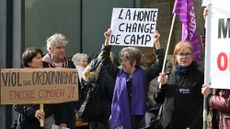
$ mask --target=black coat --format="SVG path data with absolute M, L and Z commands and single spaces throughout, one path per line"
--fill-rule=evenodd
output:
M 67 120 L 67 127 L 71 129 L 76 129 L 76 110 L 78 107 L 78 102 L 76 101 L 72 101 L 74 102 L 70 102 L 62 103 L 62 104 L 64 108 L 65 114 L 66 112 Z M 63 67 L 67 68 L 71 68 L 76 69 L 76 68 L 73 62 L 65 58 L 64 58 L 63 62 L 65 62 L 65 66 Z M 49 68 L 55 68 L 55 66 L 53 66 L 50 62 L 51 59 L 50 59 L 47 61 L 46 59 L 50 58 L 47 56 L 45 56 L 49 58 L 44 59 L 44 58 L 43 56 L 44 67 Z
M 95 89 L 93 90 L 97 92 L 91 92 L 95 95 L 91 95 L 94 96 L 90 98 L 89 103 L 86 107 L 88 112 L 86 113 L 89 114 L 82 117 L 83 118 L 88 121 L 101 122 L 99 123 L 107 124 L 109 117 L 111 113 L 111 106 L 114 88 L 115 82 L 115 78 L 114 78 L 108 74 L 107 70 L 102 67 L 103 66 L 98 64 L 100 64 L 100 60 L 97 58 L 93 60 L 91 62 L 84 71 L 81 85 L 81 93 L 80 100 L 82 100 L 82 104 L 84 102 L 86 97 L 89 90 L 90 85 L 97 85 L 97 89 Z M 88 106 L 90 106 L 93 105 L 92 108 Z
M 201 93 L 201 89 L 203 82 L 203 73 L 199 70 L 197 65 L 193 62 L 188 71 L 186 74 L 180 74 L 175 71 L 169 74 L 168 80 L 167 84 L 163 85 L 161 89 L 159 89 L 157 95 L 156 99 L 157 103 L 163 103 L 163 108 L 161 122 L 162 126 L 166 129 L 166 128 L 177 129 L 185 129 L 186 127 L 190 127 L 190 129 L 202 129 L 202 118 L 203 100 L 203 96 Z
M 100 73 L 99 77 L 96 83 L 97 83 L 99 87 L 100 95 L 101 105 L 103 105 L 101 110 L 99 111 L 99 115 L 98 120 L 95 120 L 102 123 L 107 124 L 107 123 L 109 119 L 109 117 L 111 113 L 111 107 L 112 99 L 115 83 L 115 78 L 112 78 L 108 73 L 106 70 L 102 70 Z
M 35 111 L 39 109 L 39 105 L 14 105 L 13 107 L 15 111 L 19 113 L 17 125 L 17 129 L 43 129 L 40 126 L 39 120 L 35 117 Z M 64 110 L 63 111 L 63 106 L 59 104 L 51 104 L 47 105 L 44 105 L 45 118 L 50 117 L 48 116 L 54 115 L 55 120 L 55 124 L 65 123 L 67 122 Z

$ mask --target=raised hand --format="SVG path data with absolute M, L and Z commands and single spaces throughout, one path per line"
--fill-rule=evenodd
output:
M 109 40 L 111 35 L 111 31 L 112 32 L 110 28 L 108 28 L 108 29 L 105 33 L 104 31 L 105 42 L 105 46 L 109 46 Z
M 160 34 L 159 33 L 156 29 L 153 35 L 154 42 L 154 46 L 156 49 L 160 49 L 160 41 L 159 43 Z

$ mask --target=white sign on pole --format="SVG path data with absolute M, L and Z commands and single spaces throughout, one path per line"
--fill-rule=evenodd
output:
M 158 9 L 153 8 L 149 9 L 145 8 L 113 8 L 112 18 L 111 21 L 111 25 L 110 27 L 112 31 L 112 34 L 110 38 L 110 45 L 125 46 L 130 46 L 149 47 L 153 47 L 153 34 L 156 28 Z
M 212 0 L 210 5 L 208 7 L 208 13 L 206 29 L 206 42 L 205 47 L 206 45 L 205 56 L 205 83 L 210 85 L 211 88 L 213 88 L 230 89 L 230 83 L 229 85 L 230 77 L 230 10 L 229 6 L 230 2 L 229 0 Z

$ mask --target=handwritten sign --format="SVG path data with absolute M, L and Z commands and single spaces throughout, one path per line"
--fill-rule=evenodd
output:
M 111 25 L 110 27 L 112 31 L 112 34 L 110 38 L 110 45 L 125 46 L 132 46 L 149 47 L 153 47 L 153 34 L 156 28 L 158 9 L 152 8 L 153 9 L 141 8 L 113 8 L 113 12 L 111 21 Z
M 42 69 L 1 69 L 0 81 L 1 85 L 1 104 L 27 104 L 50 103 L 58 103 L 65 102 L 74 101 L 78 100 L 78 80 L 77 71 L 74 69 L 56 68 L 57 69 L 51 68 L 44 68 Z

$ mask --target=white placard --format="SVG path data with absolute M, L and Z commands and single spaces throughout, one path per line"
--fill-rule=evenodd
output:
M 206 45 L 205 56 L 205 83 L 210 85 L 211 88 L 213 88 L 230 89 L 230 83 L 229 85 L 230 79 L 230 10 L 229 6 L 230 2 L 229 0 L 211 0 L 211 4 L 208 6 L 208 13 L 206 31 L 206 42 L 205 47 Z
M 158 9 L 154 8 L 113 8 L 112 18 L 111 21 L 111 25 L 110 27 L 112 31 L 112 34 L 110 38 L 110 45 L 125 46 L 130 46 L 149 47 L 153 47 L 153 34 L 156 28 Z

